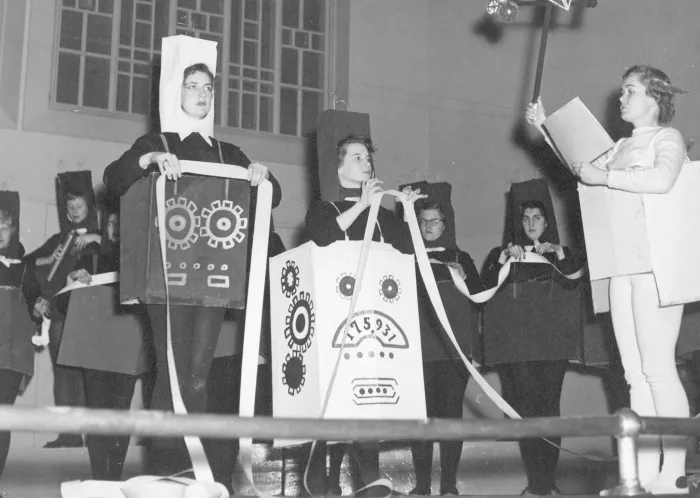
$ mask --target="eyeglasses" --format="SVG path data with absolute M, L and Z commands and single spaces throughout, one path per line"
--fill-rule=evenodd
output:
M 444 221 L 443 219 L 439 218 L 426 219 L 420 218 L 418 223 L 422 226 L 429 226 L 433 227 Z
M 212 85 L 208 84 L 204 85 L 200 85 L 195 83 L 189 83 L 182 86 L 188 95 L 198 95 L 203 92 L 209 96 L 213 95 L 214 90 Z

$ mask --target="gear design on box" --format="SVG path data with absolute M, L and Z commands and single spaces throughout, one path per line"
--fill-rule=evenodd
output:
M 385 275 L 380 281 L 380 286 L 379 293 L 382 297 L 385 302 L 393 303 L 399 299 L 402 292 L 400 281 L 392 275 Z
M 289 348 L 302 352 L 306 352 L 311 345 L 311 340 L 314 334 L 315 315 L 313 312 L 313 303 L 310 294 L 303 291 L 293 297 L 288 309 L 288 313 L 285 319 L 285 328 L 284 332 Z
M 292 396 L 300 393 L 305 383 L 306 367 L 303 362 L 303 357 L 300 352 L 294 351 L 286 355 L 285 361 L 282 367 L 282 383 L 288 387 L 288 394 Z
M 299 275 L 299 268 L 294 261 L 288 260 L 281 272 L 281 287 L 282 291 L 287 298 L 296 293 L 298 287 L 300 282 Z
M 199 236 L 196 230 L 200 223 L 200 218 L 196 215 L 197 207 L 194 202 L 182 197 L 166 199 L 165 207 L 166 209 L 165 218 L 167 247 L 172 250 L 187 250 L 198 240 Z
M 355 279 L 351 274 L 342 273 L 336 280 L 336 291 L 342 299 L 351 299 L 354 291 L 355 285 Z
M 201 214 L 201 220 L 200 235 L 208 238 L 207 244 L 214 248 L 223 247 L 223 249 L 232 249 L 236 244 L 240 244 L 246 237 L 244 231 L 248 226 L 248 218 L 242 217 L 243 209 L 229 200 L 220 201 L 220 199 L 212 202 L 210 208 L 203 208 Z

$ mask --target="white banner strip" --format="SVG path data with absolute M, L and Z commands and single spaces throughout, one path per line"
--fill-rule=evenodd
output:
M 272 196 L 272 185 L 266 179 L 258 188 L 255 220 L 248 287 L 243 373 L 252 376 L 252 383 L 255 387 L 257 372 L 257 353 L 253 356 L 255 365 L 252 370 L 245 360 L 246 345 L 250 349 L 249 342 L 254 341 L 257 349 L 259 344 L 262 308 Z M 219 163 L 206 163 L 184 160 L 180 162 L 182 173 L 248 181 L 248 173 L 245 168 Z M 167 285 L 165 285 L 166 299 L 167 347 L 168 364 L 174 412 L 180 414 L 187 414 L 178 384 L 178 377 L 172 347 L 172 337 L 170 315 L 170 299 Z M 191 459 L 196 480 L 206 482 L 215 482 L 199 437 L 186 436 L 185 441 Z M 156 185 L 156 193 L 159 227 L 165 227 L 165 176 L 159 176 Z M 167 281 L 166 258 L 166 237 L 165 230 L 159 230 L 162 264 L 164 281 Z M 254 407 L 254 392 L 252 398 L 252 404 L 247 402 L 242 385 L 240 412 L 241 416 L 252 416 Z M 242 439 L 241 444 L 241 456 L 243 457 L 244 449 Z M 252 471 L 249 475 L 252 484 Z
M 110 272 L 108 273 L 104 273 L 93 275 L 91 275 L 91 281 L 88 285 L 78 281 L 75 281 L 67 285 L 58 292 L 55 296 L 78 289 L 93 287 L 93 286 L 106 285 L 119 282 L 119 272 Z

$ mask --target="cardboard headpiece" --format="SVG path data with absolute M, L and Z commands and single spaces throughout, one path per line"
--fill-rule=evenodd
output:
M 456 248 L 456 242 L 455 219 L 454 210 L 451 203 L 451 193 L 452 187 L 450 183 L 444 182 L 430 183 L 426 181 L 420 181 L 398 186 L 400 191 L 407 187 L 411 187 L 413 190 L 420 189 L 421 194 L 429 196 L 423 199 L 419 199 L 415 204 L 416 215 L 420 216 L 421 210 L 435 203 L 440 203 L 444 219 L 444 230 L 442 236 L 431 244 L 431 246 L 449 248 Z M 401 204 L 397 204 L 397 209 L 403 208 Z
M 20 220 L 19 216 L 20 210 L 20 206 L 19 193 L 12 191 L 0 191 L 0 210 L 3 214 L 3 218 L 7 218 L 7 220 L 0 220 L 3 222 L 8 221 L 14 227 L 15 231 L 6 247 L 0 249 L 0 255 L 10 259 L 15 259 L 24 256 L 20 253 L 19 230 L 20 226 L 19 224 Z
M 344 200 L 338 178 L 338 160 L 336 152 L 336 146 L 339 141 L 350 134 L 355 134 L 370 137 L 370 127 L 369 114 L 335 110 L 326 110 L 320 115 L 318 123 L 317 134 L 318 172 L 321 199 L 327 201 L 337 201 Z
M 180 133 L 183 139 L 192 132 L 198 132 L 206 139 L 214 136 L 214 118 L 215 100 L 212 100 L 211 109 L 207 116 L 200 120 L 191 118 L 182 110 L 181 101 L 185 69 L 197 63 L 204 63 L 215 76 L 217 59 L 216 42 L 180 35 L 163 38 L 162 43 L 161 68 L 159 91 L 159 108 L 161 128 L 162 132 L 171 132 Z
M 61 232 L 65 233 L 78 228 L 85 228 L 89 232 L 97 232 L 98 226 L 95 197 L 93 187 L 91 171 L 90 170 L 59 173 L 56 178 L 56 185 L 57 207 L 59 218 L 59 225 Z M 74 196 L 78 196 L 84 199 L 88 209 L 87 217 L 79 223 L 72 222 L 68 215 L 67 206 L 67 202 Z
M 509 197 L 508 209 L 504 237 L 504 246 L 511 242 L 516 245 L 526 246 L 532 245 L 532 241 L 526 236 L 522 228 L 522 214 L 521 207 L 523 203 L 530 201 L 537 201 L 541 203 L 546 211 L 544 214 L 547 221 L 547 226 L 539 241 L 559 244 L 559 237 L 554 209 L 547 181 L 543 179 L 534 179 L 528 181 L 512 184 Z

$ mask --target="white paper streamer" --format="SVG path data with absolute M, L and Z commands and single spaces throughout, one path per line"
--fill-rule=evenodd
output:
M 246 320 L 246 340 L 243 345 L 245 355 L 248 335 L 260 337 L 260 333 L 266 262 L 272 194 L 272 186 L 266 179 L 258 188 L 256 212 L 250 268 Z M 184 160 L 179 162 L 184 173 L 248 181 L 248 173 L 245 168 L 217 163 L 206 163 Z M 166 284 L 166 316 L 168 349 L 167 353 L 174 412 L 180 414 L 187 413 L 177 381 L 178 377 L 171 342 L 170 302 L 168 288 Z M 186 436 L 185 441 L 191 459 L 196 480 L 204 482 L 215 482 L 209 466 L 199 436 Z M 156 195 L 159 227 L 166 227 L 165 198 L 165 176 L 160 175 L 156 183 Z M 160 230 L 159 234 L 163 272 L 167 276 L 166 263 L 166 237 L 165 230 Z M 246 416 L 243 410 L 250 408 L 241 403 L 241 415 Z M 257 360 L 252 380 L 256 383 Z M 241 440 L 241 453 L 243 453 L 244 440 Z M 241 400 L 245 399 L 243 389 L 241 389 Z M 249 477 L 252 483 L 252 470 Z
M 36 335 L 32 336 L 32 344 L 38 347 L 46 347 L 50 342 L 49 331 L 51 320 L 45 316 L 42 315 L 41 335 Z

